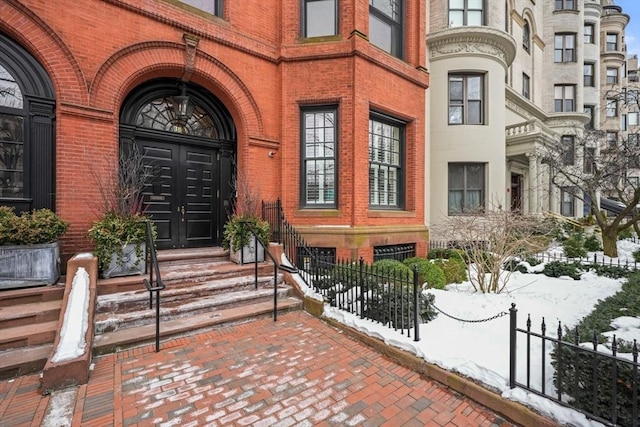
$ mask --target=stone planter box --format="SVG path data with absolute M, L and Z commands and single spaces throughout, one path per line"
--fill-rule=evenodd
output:
M 32 245 L 8 245 L 0 246 L 0 289 L 5 289 L 43 285 L 50 285 L 56 283 L 60 275 L 60 250 L 58 241 L 53 243 Z
M 242 254 L 240 250 L 230 250 L 230 259 L 234 262 L 241 264 L 246 264 L 255 262 L 257 256 L 257 261 L 260 262 L 264 261 L 264 249 L 262 245 L 258 243 L 256 243 L 252 238 L 247 246 L 243 247 Z
M 136 254 L 136 248 L 137 244 L 128 244 L 124 246 L 123 252 L 123 256 L 119 257 L 115 254 L 113 255 L 109 264 L 106 268 L 101 271 L 102 277 L 107 278 L 134 275 L 140 275 L 145 273 L 146 269 L 146 244 L 141 242 L 142 252 L 142 256 L 138 257 Z

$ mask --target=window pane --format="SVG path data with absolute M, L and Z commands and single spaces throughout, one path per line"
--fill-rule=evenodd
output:
M 556 99 L 554 103 L 554 111 L 557 112 L 562 112 L 562 110 L 563 104 L 561 99 Z
M 384 22 L 375 16 L 370 15 L 370 41 L 375 45 L 381 48 L 387 52 L 392 54 L 392 29 L 390 25 Z
M 468 9 L 472 9 L 481 10 L 483 6 L 483 0 L 468 0 Z
M 11 74 L 0 64 L 0 106 L 19 109 L 23 109 L 23 97 L 20 88 Z
M 629 113 L 628 116 L 628 125 L 631 126 L 637 126 L 639 122 L 639 113 L 637 112 L 633 112 L 635 113 Z
M 24 188 L 23 175 L 24 167 L 23 163 L 24 157 L 24 122 L 22 117 L 0 114 L 0 197 L 24 197 Z
M 467 78 L 468 86 L 468 99 L 472 99 L 474 100 L 481 99 L 481 76 L 471 76 Z
M 451 77 L 449 85 L 450 101 L 463 101 L 463 78 Z
M 482 24 L 482 12 L 480 11 L 469 11 L 467 14 L 467 25 L 472 26 L 481 26 Z
M 398 20 L 399 6 L 399 0 L 370 0 L 369 4 L 376 8 L 379 11 L 383 13 L 389 17 L 394 20 Z
M 450 165 L 448 174 L 449 184 L 449 188 L 454 189 L 464 189 L 464 167 L 461 165 Z
M 449 14 L 449 25 L 450 27 L 454 27 L 463 26 L 464 24 L 464 15 L 463 11 L 450 11 Z
M 571 99 L 566 99 L 564 105 L 564 111 L 567 112 L 572 112 L 575 110 L 574 107 L 574 101 Z
M 306 20 L 305 24 L 306 28 L 306 37 L 311 37 L 331 35 L 336 34 L 335 0 L 317 0 L 315 1 L 307 1 L 306 6 Z
M 185 3 L 190 5 L 201 10 L 214 15 L 221 15 L 217 9 L 217 0 L 181 0 L 182 3 Z
M 454 106 L 450 107 L 449 108 L 449 123 L 452 124 L 462 124 L 463 110 L 462 106 L 458 107 L 452 107 Z
M 464 0 L 449 0 L 449 8 L 452 9 L 457 9 L 461 10 L 464 9 Z
M 481 109 L 481 101 L 469 101 L 468 106 L 468 117 L 467 124 L 482 124 Z

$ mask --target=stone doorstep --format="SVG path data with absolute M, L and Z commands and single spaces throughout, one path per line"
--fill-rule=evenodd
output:
M 160 292 L 162 301 L 176 301 L 193 298 L 199 296 L 209 296 L 222 293 L 236 289 L 245 290 L 254 287 L 254 278 L 247 276 L 239 276 L 237 277 L 227 278 L 202 282 L 191 282 L 187 281 L 168 285 L 165 289 Z M 108 312 L 120 309 L 148 306 L 149 300 L 149 292 L 144 287 L 131 291 L 100 295 L 97 301 L 97 313 Z M 259 287 L 272 284 L 273 276 L 262 276 L 257 278 Z
M 255 304 L 259 302 L 273 302 L 273 288 L 261 288 L 256 291 L 252 289 L 211 295 L 188 299 L 174 300 L 168 300 L 161 295 L 160 314 L 163 323 L 179 317 L 191 317 L 203 313 L 219 312 L 222 310 L 249 304 Z M 102 312 L 95 315 L 94 328 L 96 335 L 111 332 L 115 330 L 135 327 L 155 322 L 155 297 L 153 308 L 149 308 L 149 299 L 147 294 L 142 302 L 145 308 L 133 307 L 129 311 L 115 312 Z M 290 289 L 286 287 L 278 287 L 278 300 L 286 298 Z
M 273 300 L 258 303 L 219 310 L 211 312 L 164 321 L 160 322 L 160 335 L 162 339 L 172 338 L 181 335 L 194 333 L 214 328 L 221 325 L 227 325 L 240 322 L 273 313 Z M 93 350 L 94 356 L 110 353 L 121 349 L 145 345 L 155 340 L 155 321 L 154 323 L 136 327 L 119 330 L 98 335 L 94 339 L 94 346 Z M 299 299 L 287 297 L 278 300 L 278 312 L 302 309 L 302 303 Z

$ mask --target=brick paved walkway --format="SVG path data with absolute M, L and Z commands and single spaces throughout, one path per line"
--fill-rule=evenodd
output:
M 500 417 L 442 386 L 398 365 L 304 312 L 295 312 L 281 316 L 277 323 L 266 319 L 164 342 L 160 353 L 156 353 L 152 345 L 97 358 L 88 384 L 78 387 L 72 426 L 312 426 L 511 426 Z M 50 397 L 38 394 L 38 376 L 32 375 L 0 383 L 0 427 L 41 426 Z

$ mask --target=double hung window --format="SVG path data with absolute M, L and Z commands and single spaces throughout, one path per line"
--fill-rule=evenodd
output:
M 448 167 L 448 214 L 453 215 L 467 213 L 476 213 L 484 208 L 485 204 L 485 163 L 450 163 Z
M 376 113 L 371 113 L 369 121 L 369 204 L 371 208 L 382 209 L 388 208 L 397 209 L 403 208 L 403 198 L 404 182 L 403 178 L 405 133 L 405 124 L 395 119 Z
M 302 149 L 302 166 L 301 205 L 308 208 L 318 207 L 323 208 L 337 208 L 337 153 L 336 149 L 337 141 L 337 109 L 333 107 L 318 107 L 305 109 L 301 112 L 302 126 L 302 139 L 301 143 Z
M 369 0 L 369 38 L 370 42 L 394 56 L 399 57 L 403 56 L 404 11 L 402 6 L 403 0 Z
M 575 112 L 575 85 L 554 85 L 554 112 Z
M 484 75 L 480 74 L 449 74 L 449 106 L 448 123 L 452 125 L 463 124 L 484 124 Z
M 448 5 L 449 6 L 448 13 L 448 22 L 450 27 L 467 26 L 480 26 L 484 25 L 484 0 L 449 0 Z
M 576 33 L 562 33 L 560 34 L 556 34 L 554 40 L 554 60 L 556 63 L 569 62 L 576 62 Z

